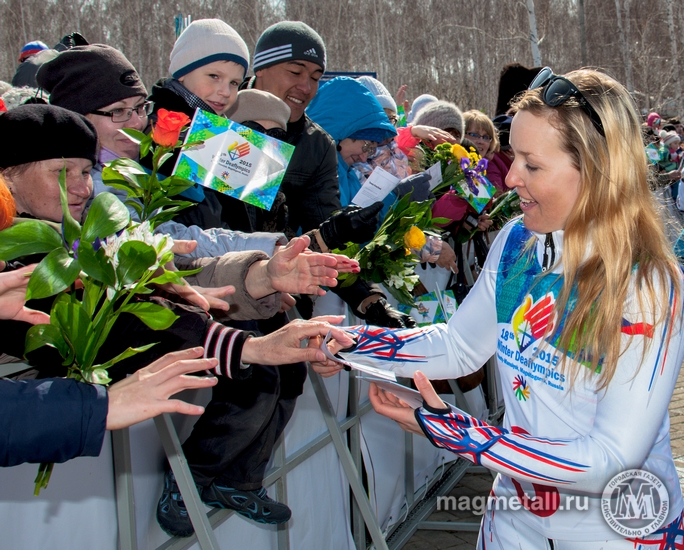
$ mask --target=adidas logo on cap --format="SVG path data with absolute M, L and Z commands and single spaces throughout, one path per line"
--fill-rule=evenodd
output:
M 315 49 L 316 48 L 310 48 L 310 49 L 303 52 L 303 55 L 306 55 L 318 58 L 318 55 Z

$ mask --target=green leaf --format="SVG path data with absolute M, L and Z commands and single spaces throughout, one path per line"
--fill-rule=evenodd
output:
M 59 248 L 52 251 L 37 265 L 32 274 L 28 284 L 26 295 L 27 300 L 44 298 L 52 296 L 68 288 L 75 281 L 79 274 L 80 268 L 78 261 L 71 257 L 64 248 Z
M 78 252 L 78 261 L 82 270 L 89 276 L 98 281 L 108 286 L 112 287 L 116 286 L 116 275 L 110 259 L 106 255 L 102 247 L 96 252 L 93 247 L 89 242 L 83 240 L 79 243 Z
M 97 365 L 97 367 L 105 370 L 109 368 L 115 364 L 121 361 L 137 354 L 146 351 L 156 345 L 156 343 L 152 343 L 147 345 L 136 348 L 132 348 L 130 347 L 112 359 L 100 365 Z
M 136 130 L 132 128 L 125 128 L 118 130 L 125 134 L 133 141 L 138 144 L 147 138 L 147 135 L 140 131 Z
M 167 160 L 173 156 L 171 152 L 166 152 L 160 157 L 157 165 L 158 167 L 163 165 Z
M 65 358 L 69 355 L 69 347 L 65 341 L 60 330 L 56 326 L 49 324 L 40 324 L 30 327 L 26 334 L 25 347 L 25 355 L 44 346 L 49 346 L 57 349 L 62 357 Z
M 66 163 L 59 174 L 60 199 L 63 216 L 63 231 L 64 237 L 69 246 L 71 247 L 75 241 L 79 239 L 81 235 L 81 228 L 79 223 L 71 216 L 68 205 L 68 201 L 66 179 Z
M 183 177 L 173 176 L 162 181 L 162 187 L 165 191 L 167 196 L 170 197 L 174 196 L 188 189 L 194 185 L 195 183 Z
M 358 278 L 358 274 L 350 274 L 344 281 L 340 286 L 342 287 L 340 288 L 345 288 L 350 286 L 354 283 L 355 283 Z
M 126 312 L 134 315 L 140 319 L 145 325 L 154 330 L 166 330 L 174 323 L 178 316 L 168 309 L 156 304 L 148 302 L 140 302 L 138 303 L 130 303 L 119 310 L 122 312 Z
M 151 146 L 153 142 L 151 135 L 147 135 L 145 139 L 141 141 L 140 146 L 140 157 L 141 159 L 147 156 L 150 150 Z
M 169 283 L 179 284 L 183 284 L 181 278 L 199 273 L 202 269 L 202 267 L 193 270 L 179 271 L 170 271 L 166 270 L 163 274 L 150 280 L 147 284 L 152 284 L 161 285 Z
M 137 282 L 142 276 L 148 268 L 155 264 L 157 257 L 155 249 L 151 246 L 141 241 L 126 241 L 120 248 L 117 254 L 119 263 L 116 269 L 117 279 L 121 285 L 128 285 Z
M 82 228 L 82 235 L 81 240 L 90 242 L 98 238 L 103 239 L 113 234 L 129 225 L 130 217 L 127 207 L 112 193 L 105 192 L 96 196 L 91 206 Z
M 63 244 L 61 235 L 48 225 L 38 220 L 27 220 L 27 221 L 0 231 L 0 260 L 7 261 L 23 256 L 41 253 L 48 253 L 58 248 L 62 248 Z
M 91 384 L 106 385 L 111 382 L 111 378 L 109 377 L 106 369 L 102 368 L 96 368 L 92 369 L 82 369 L 83 380 Z
M 82 369 L 90 367 L 90 363 L 94 358 L 97 350 L 92 350 L 95 337 L 93 334 L 93 327 L 91 318 L 83 307 L 78 301 L 72 302 L 61 301 L 53 306 L 51 316 L 58 325 L 65 340 L 74 351 L 77 365 Z M 88 354 L 92 359 L 88 359 Z

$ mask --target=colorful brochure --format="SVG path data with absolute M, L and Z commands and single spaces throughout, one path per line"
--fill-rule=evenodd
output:
M 266 210 L 270 210 L 294 150 L 294 146 L 276 139 L 224 118 L 198 109 L 195 114 L 185 140 L 186 147 L 179 156 L 174 170 L 174 174 Z
M 413 308 L 403 304 L 398 304 L 398 309 L 403 313 L 409 314 L 416 322 L 419 327 L 427 326 L 438 323 L 445 323 L 455 312 L 458 306 L 453 291 L 452 290 L 441 291 L 439 295 L 435 292 L 428 293 L 415 298 L 417 306 Z

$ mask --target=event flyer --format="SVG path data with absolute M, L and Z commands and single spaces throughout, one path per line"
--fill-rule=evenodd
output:
M 174 170 L 174 174 L 266 210 L 270 210 L 294 150 L 294 146 L 276 139 L 224 118 L 198 109 L 195 114 L 185 140 L 186 147 L 179 156 Z

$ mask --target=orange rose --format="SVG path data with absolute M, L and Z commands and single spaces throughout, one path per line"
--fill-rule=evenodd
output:
M 152 136 L 153 141 L 157 144 L 164 147 L 174 147 L 178 141 L 182 128 L 191 122 L 189 117 L 183 113 L 170 111 L 163 109 L 159 109 L 157 116 L 157 123 L 153 125 Z

